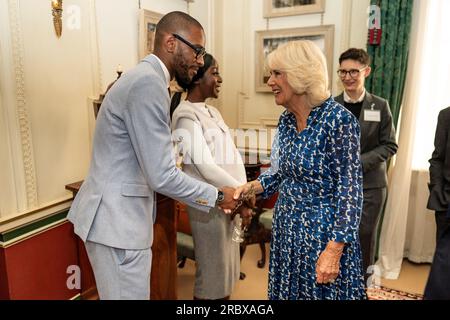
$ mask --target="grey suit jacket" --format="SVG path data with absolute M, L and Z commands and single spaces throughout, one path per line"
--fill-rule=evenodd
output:
M 156 57 L 149 55 L 133 69 L 121 76 L 106 94 L 97 118 L 90 169 L 88 174 L 69 211 L 68 218 L 74 225 L 75 232 L 83 241 L 87 240 L 113 247 L 127 249 L 147 249 L 153 244 L 153 224 L 156 218 L 155 205 L 155 191 L 186 203 L 191 206 L 207 212 L 215 205 L 218 190 L 210 185 L 191 178 L 176 168 L 169 124 L 169 112 L 170 100 L 164 73 Z
M 360 143 L 361 147 L 361 159 L 363 167 L 363 189 L 382 188 L 387 186 L 387 165 L 386 161 L 397 152 L 398 146 L 396 142 L 395 131 L 393 124 L 392 116 L 388 102 L 384 99 L 367 92 L 363 104 L 359 120 L 361 133 Z M 373 105 L 373 110 L 380 110 L 381 122 L 364 121 L 364 110 L 371 110 Z M 344 100 L 343 93 L 334 99 L 344 106 Z
M 450 107 L 440 111 L 435 136 L 435 148 L 431 159 L 429 160 L 430 164 L 430 182 L 429 186 L 430 192 L 427 208 L 436 211 L 447 211 L 450 203 Z

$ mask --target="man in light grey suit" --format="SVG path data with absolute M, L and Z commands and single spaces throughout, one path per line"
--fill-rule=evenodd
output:
M 360 140 L 361 150 L 361 159 L 363 167 L 363 191 L 364 195 L 363 210 L 359 229 L 363 263 L 364 276 L 366 281 L 373 270 L 368 269 L 375 263 L 377 228 L 387 195 L 387 160 L 395 154 L 398 148 L 390 108 L 387 101 L 366 91 L 365 86 L 365 79 L 371 74 L 370 58 L 365 50 L 352 48 L 341 54 L 339 61 L 340 65 L 338 73 L 345 90 L 341 95 L 334 99 L 348 109 L 359 119 L 361 134 Z
M 133 69 L 123 75 L 106 94 L 97 118 L 90 170 L 72 205 L 68 218 L 74 225 L 75 233 L 84 241 L 94 273 L 99 294 L 101 299 L 150 299 L 151 246 L 153 239 L 153 225 L 156 216 L 155 191 L 166 195 L 208 213 L 210 209 L 218 205 L 228 213 L 237 205 L 233 197 L 234 189 L 225 187 L 221 191 L 210 185 L 191 178 L 177 169 L 173 155 L 169 119 L 170 98 L 168 89 L 170 80 L 175 77 L 180 81 L 189 82 L 203 63 L 205 37 L 203 28 L 197 20 L 182 12 L 171 12 L 162 18 L 156 28 L 154 54 L 148 56 Z

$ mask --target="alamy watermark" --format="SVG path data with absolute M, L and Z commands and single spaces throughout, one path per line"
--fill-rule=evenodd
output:
M 66 273 L 69 275 L 66 281 L 66 285 L 69 290 L 75 290 L 73 289 L 80 290 L 81 288 L 81 270 L 79 266 L 77 265 L 71 265 L 66 269 Z
M 66 10 L 66 15 L 65 20 L 66 20 L 65 24 L 68 30 L 80 30 L 81 28 L 81 8 L 77 5 L 69 5 Z M 64 18 L 63 16 L 63 20 L 64 22 Z
M 381 8 L 377 5 L 372 5 L 368 7 L 368 19 L 367 23 L 368 29 L 381 29 Z

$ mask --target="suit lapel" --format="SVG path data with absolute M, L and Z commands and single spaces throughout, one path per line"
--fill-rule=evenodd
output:
M 344 102 L 343 93 L 339 95 L 340 96 L 335 97 L 335 101 L 339 103 L 344 106 Z
M 366 92 L 366 93 L 362 106 L 359 122 L 362 124 L 365 122 L 364 117 L 365 110 L 371 110 L 371 108 L 373 101 L 372 96 L 370 93 Z
M 360 116 L 359 123 L 360 121 L 361 142 L 361 150 L 365 150 L 366 142 L 367 139 L 366 134 L 370 131 L 370 127 L 374 125 L 374 122 L 365 121 L 365 110 L 371 110 L 373 105 L 376 110 L 372 95 L 366 91 L 366 95 L 364 99 Z
M 366 138 L 365 135 L 369 130 L 371 125 L 373 125 L 373 123 L 364 120 L 365 110 L 371 110 L 371 107 L 374 102 L 373 103 L 373 98 L 371 94 L 367 92 L 366 93 L 361 109 L 361 112 L 359 117 L 360 131 L 361 141 L 360 139 L 361 146 L 361 150 L 364 150 Z M 337 96 L 335 100 L 343 105 L 344 105 L 344 98 L 342 93 L 341 95 Z

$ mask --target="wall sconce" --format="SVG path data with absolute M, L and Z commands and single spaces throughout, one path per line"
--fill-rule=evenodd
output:
M 52 0 L 51 6 L 52 6 L 53 23 L 54 25 L 55 32 L 58 38 L 60 38 L 61 37 L 63 24 L 62 23 L 62 10 L 63 0 Z

